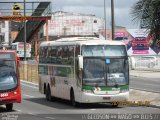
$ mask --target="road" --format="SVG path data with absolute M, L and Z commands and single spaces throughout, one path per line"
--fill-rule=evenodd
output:
M 160 93 L 160 79 L 158 78 L 149 78 L 145 77 L 147 78 L 143 77 L 140 77 L 130 76 L 130 84 L 131 88 L 136 89 L 144 90 L 147 91 Z
M 127 115 L 134 114 L 139 114 L 137 115 L 144 114 L 148 115 L 153 114 L 159 114 L 159 119 L 160 117 L 160 109 L 158 108 L 147 107 L 137 106 L 133 107 L 125 106 L 121 106 L 117 108 L 114 108 L 110 106 L 112 105 L 102 104 L 97 104 L 83 105 L 77 108 L 72 107 L 69 103 L 68 101 L 61 100 L 57 99 L 56 101 L 52 102 L 50 102 L 46 101 L 44 95 L 40 94 L 37 87 L 31 86 L 24 83 L 21 84 L 22 90 L 22 97 L 23 99 L 21 104 L 14 104 L 14 111 L 6 113 L 5 109 L 2 105 L 0 108 L 0 114 L 1 112 L 3 117 L 9 115 L 7 114 L 12 114 L 19 118 L 17 119 L 20 120 L 54 120 L 52 119 L 59 120 L 79 120 L 93 118 L 100 119 L 100 114 L 102 119 L 102 117 L 107 117 L 108 114 L 110 118 L 112 114 L 120 115 L 123 114 Z M 119 117 L 117 116 L 112 116 L 115 117 Z M 151 116 L 154 117 L 154 115 Z

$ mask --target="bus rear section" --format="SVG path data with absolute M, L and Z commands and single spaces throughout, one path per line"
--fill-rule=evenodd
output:
M 132 49 L 135 50 L 149 50 L 149 43 L 146 37 L 136 37 L 132 42 Z
M 13 108 L 13 103 L 20 103 L 21 101 L 21 96 L 20 81 L 18 68 L 19 66 L 19 59 L 16 54 L 16 51 L 8 50 L 0 50 L 0 105 L 6 105 L 6 109 L 9 111 L 11 111 Z

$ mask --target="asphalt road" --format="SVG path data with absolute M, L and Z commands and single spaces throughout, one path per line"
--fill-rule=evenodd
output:
M 141 77 L 130 76 L 130 87 L 134 89 L 145 90 L 146 91 L 160 93 L 160 79 L 158 78 L 151 78 L 153 79 L 149 78 Z
M 144 115 L 149 116 L 144 120 L 150 120 L 152 116 L 155 120 L 160 118 L 160 109 L 158 108 L 147 107 L 137 106 L 132 107 L 126 106 L 121 106 L 117 108 L 113 108 L 111 105 L 103 104 L 86 104 L 81 106 L 77 108 L 72 107 L 68 101 L 61 100 L 57 99 L 56 101 L 52 102 L 50 102 L 46 101 L 44 95 L 43 95 L 38 92 L 38 88 L 22 83 L 21 88 L 22 86 L 22 97 L 23 99 L 21 104 L 14 104 L 14 111 L 6 113 L 4 105 L 0 107 L 1 119 L 4 120 L 5 117 L 10 118 L 11 116 L 11 118 L 15 117 L 15 120 L 66 120 L 74 120 L 95 119 L 109 119 L 110 117 L 110 120 L 117 119 L 122 119 L 121 116 L 117 116 L 120 115 L 124 115 L 129 119 L 132 117 L 144 118 L 145 117 L 141 115 Z M 159 115 L 158 117 L 156 116 Z

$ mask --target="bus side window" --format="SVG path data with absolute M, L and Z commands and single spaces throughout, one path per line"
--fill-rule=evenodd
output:
M 56 62 L 58 64 L 62 64 L 61 59 L 62 61 L 62 51 L 63 51 L 62 47 L 58 46 L 60 47 L 57 47 L 57 52 L 56 57 L 57 55 Z
M 51 47 L 48 47 L 47 54 L 48 52 L 47 57 L 47 63 L 51 63 Z
M 51 63 L 56 63 L 56 51 L 57 51 L 56 47 L 53 47 L 52 45 L 51 51 L 51 55 L 50 53 L 51 57 Z
M 75 47 L 73 46 L 69 46 L 68 59 L 70 65 L 73 65 L 74 63 L 74 53 Z
M 80 55 L 80 46 L 76 46 L 75 49 L 75 56 L 78 57 L 76 56 Z

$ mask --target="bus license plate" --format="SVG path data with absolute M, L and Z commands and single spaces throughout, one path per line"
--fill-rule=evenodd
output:
M 4 93 L 0 94 L 0 96 L 1 98 L 9 96 L 8 95 L 8 93 Z
M 103 100 L 110 100 L 112 98 L 108 97 L 103 97 Z

